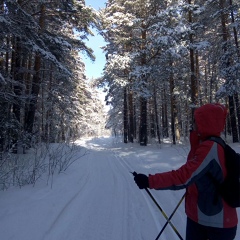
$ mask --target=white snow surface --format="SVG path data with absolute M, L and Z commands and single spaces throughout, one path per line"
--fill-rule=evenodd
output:
M 22 188 L 13 188 L 0 192 L 0 240 L 142 240 L 154 240 L 164 225 L 166 221 L 162 214 L 156 206 L 145 190 L 139 190 L 133 179 L 132 171 L 148 174 L 166 171 L 180 167 L 186 160 L 190 145 L 184 144 L 175 146 L 165 143 L 160 145 L 152 144 L 146 147 L 133 143 L 124 144 L 117 138 L 102 137 L 97 139 L 87 139 L 77 142 L 88 150 L 88 154 L 76 161 L 62 174 L 55 176 L 53 186 L 46 185 L 46 181 L 40 181 L 34 186 L 26 186 Z M 184 190 L 176 191 L 166 190 L 162 191 L 150 190 L 150 191 L 165 213 L 169 216 L 184 193 Z M 184 201 L 171 220 L 181 235 L 185 239 L 186 216 L 184 210 Z M 168 224 L 160 239 L 165 240 L 178 240 L 179 238 Z M 238 229 L 236 239 L 240 239 L 240 230 Z M 234 148 L 240 152 L 240 147 L 237 143 Z M 79 156 L 83 155 L 79 151 Z M 238 216 L 240 212 L 238 208 Z

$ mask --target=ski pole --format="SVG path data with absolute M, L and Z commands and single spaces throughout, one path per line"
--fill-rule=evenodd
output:
M 176 228 L 171 222 L 167 215 L 160 206 L 157 202 L 153 196 L 147 188 L 144 188 L 145 190 L 153 201 L 160 211 L 164 217 L 170 225 L 179 238 L 179 239 L 184 240 L 179 233 Z M 138 174 L 135 172 L 130 172 L 135 176 Z
M 170 221 L 173 216 L 177 210 L 178 208 L 181 204 L 185 197 L 185 192 L 184 194 L 175 208 L 165 224 L 159 233 L 155 240 L 158 240 L 161 235 Z

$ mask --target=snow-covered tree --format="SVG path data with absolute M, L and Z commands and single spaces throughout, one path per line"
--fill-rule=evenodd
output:
M 74 113 L 84 106 L 79 105 L 80 99 L 75 97 L 78 93 L 83 99 L 88 97 L 84 92 L 84 85 L 86 81 L 84 64 L 78 56 L 79 51 L 83 52 L 94 60 L 93 52 L 84 42 L 88 34 L 92 34 L 90 30 L 90 26 L 96 24 L 96 15 L 92 8 L 86 7 L 84 0 L 72 1 L 25 1 L 21 0 L 15 1 L 5 0 L 0 2 L 0 24 L 1 28 L 0 39 L 0 84 L 1 88 L 0 93 L 0 105 L 1 125 L 0 134 L 2 141 L 5 146 L 11 142 L 15 142 L 26 138 L 31 139 L 33 135 L 37 136 L 39 140 L 50 141 L 62 141 L 74 134 L 74 129 L 79 122 L 79 117 Z
M 112 126 L 121 126 L 124 134 L 124 142 L 132 141 L 132 136 L 144 145 L 147 138 L 157 136 L 160 143 L 160 136 L 167 137 L 170 126 L 173 143 L 187 135 L 194 109 L 199 105 L 217 100 L 226 102 L 225 96 L 234 94 L 234 100 L 238 106 L 239 41 L 238 37 L 239 27 L 239 1 L 211 1 L 194 0 L 178 1 L 156 1 L 152 0 L 146 1 L 137 0 L 129 1 L 112 0 L 107 2 L 106 9 L 102 10 L 102 33 L 107 43 L 105 48 L 107 59 L 107 63 L 105 67 L 105 74 L 101 81 L 108 84 L 109 90 L 109 101 L 113 107 L 111 112 L 110 121 Z M 231 125 L 233 131 L 236 118 L 231 109 L 231 97 L 228 97 L 232 121 Z

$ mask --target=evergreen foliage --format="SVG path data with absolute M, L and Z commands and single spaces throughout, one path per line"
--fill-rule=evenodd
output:
M 104 75 L 99 81 L 99 85 L 108 85 L 107 101 L 112 105 L 108 126 L 123 133 L 125 143 L 136 141 L 145 146 L 151 139 L 157 139 L 160 144 L 162 138 L 168 137 L 171 132 L 171 139 L 174 145 L 182 137 L 186 137 L 191 124 L 194 109 L 205 103 L 218 101 L 229 106 L 230 117 L 227 130 L 235 142 L 239 140 L 240 112 L 238 99 L 239 89 L 239 72 L 240 68 L 239 39 L 240 29 L 239 14 L 240 5 L 238 0 L 210 0 L 206 1 L 196 0 L 177 1 L 173 0 L 136 0 L 132 1 L 108 0 L 105 8 L 100 11 L 102 35 L 107 43 L 104 49 L 107 61 L 104 71 Z
M 0 0 L 0 6 L 0 127 L 1 151 L 5 151 L 20 142 L 31 147 L 34 142 L 65 142 L 79 137 L 90 132 L 95 135 L 92 124 L 99 124 L 99 120 L 89 112 L 89 108 L 94 108 L 95 115 L 103 116 L 101 103 L 87 84 L 85 73 L 85 67 L 79 53 L 84 53 L 93 60 L 95 59 L 92 49 L 88 48 L 84 42 L 91 33 L 90 27 L 97 24 L 97 14 L 92 8 L 86 7 L 84 0 L 72 1 L 20 1 Z

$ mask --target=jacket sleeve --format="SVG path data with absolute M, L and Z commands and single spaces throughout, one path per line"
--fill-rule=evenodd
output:
M 176 190 L 185 188 L 193 183 L 207 172 L 210 167 L 212 158 L 211 154 L 209 155 L 210 150 L 213 144 L 209 140 L 199 145 L 193 156 L 182 166 L 178 169 L 167 172 L 162 173 L 158 173 L 154 175 L 149 175 L 149 187 L 155 189 L 161 190 L 166 189 Z

